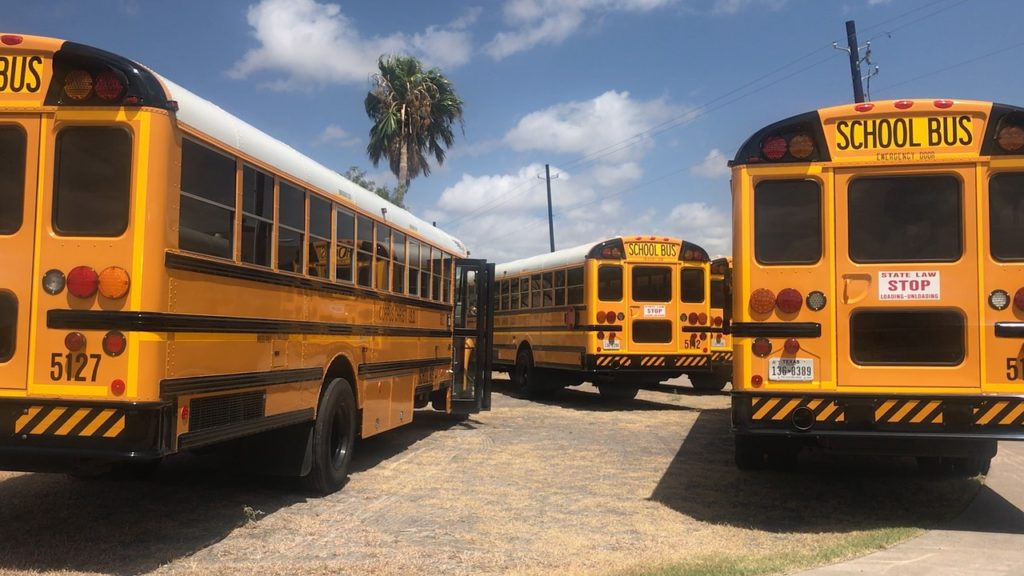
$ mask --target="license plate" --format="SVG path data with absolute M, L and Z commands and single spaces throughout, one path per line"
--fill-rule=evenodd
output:
M 618 340 L 611 341 L 607 340 L 603 341 L 603 350 L 620 350 L 621 346 L 621 341 L 617 339 Z
M 814 375 L 813 360 L 809 359 L 775 358 L 769 359 L 769 380 L 776 381 L 813 381 Z

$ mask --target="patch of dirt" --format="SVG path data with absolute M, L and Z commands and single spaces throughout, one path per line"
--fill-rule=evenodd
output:
M 599 574 L 701 558 L 806 552 L 831 546 L 864 531 L 887 527 L 928 526 L 959 513 L 977 490 L 978 480 L 927 477 L 918 473 L 911 459 L 804 458 L 796 471 L 741 472 L 734 468 L 727 395 L 692 395 L 642 391 L 635 401 L 608 402 L 591 387 L 567 390 L 549 402 L 532 402 L 506 393 L 507 381 L 497 380 L 493 410 L 462 421 L 430 411 L 417 412 L 413 425 L 358 443 L 349 484 L 339 492 L 323 499 L 306 498 L 290 480 L 244 476 L 197 457 L 173 457 L 152 480 L 78 480 L 56 475 L 0 473 L 0 575 L 75 574 L 159 575 L 228 574 Z

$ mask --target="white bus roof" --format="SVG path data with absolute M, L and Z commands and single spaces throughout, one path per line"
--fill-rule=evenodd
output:
M 618 239 L 630 242 L 648 241 L 681 243 L 681 239 L 662 236 L 638 236 L 618 236 L 595 241 L 577 246 L 496 265 L 495 272 L 496 279 L 500 280 L 507 276 L 534 272 L 549 269 L 569 266 L 575 264 L 582 264 L 590 250 L 602 243 Z
M 410 230 L 442 249 L 458 256 L 465 256 L 469 253 L 462 242 L 404 209 L 396 206 L 301 153 L 168 79 L 158 75 L 168 91 L 168 98 L 178 102 L 177 120 L 184 124 L 279 170 L 298 181 L 306 183 L 323 191 L 345 198 L 353 205 L 377 217 L 383 216 L 384 220 L 393 226 Z

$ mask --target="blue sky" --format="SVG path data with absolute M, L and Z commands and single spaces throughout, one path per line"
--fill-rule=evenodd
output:
M 1016 0 L 491 0 L 473 3 L 444 0 L 369 0 L 334 2 L 318 0 L 35 0 L 31 2 L 1 0 L 0 31 L 58 37 L 96 46 L 133 58 L 335 170 L 358 166 L 377 182 L 395 184 L 385 164 L 375 169 L 364 154 L 370 124 L 362 104 L 380 53 L 409 53 L 443 70 L 465 101 L 464 136 L 460 132 L 445 164 L 413 182 L 406 202 L 410 210 L 461 238 L 476 256 L 501 261 L 548 251 L 544 164 L 552 165 L 556 247 L 563 248 L 617 234 L 666 234 L 697 242 L 714 255 L 730 253 L 729 176 L 725 163 L 747 137 L 759 127 L 794 114 L 853 100 L 847 53 L 831 48 L 834 40 L 845 46 L 845 20 L 856 20 L 860 43 L 871 40 L 872 60 L 881 70 L 870 82 L 871 99 L 926 97 L 991 100 L 1024 106 L 1024 79 L 1019 62 L 1024 45 L 1019 26 L 1024 7 Z

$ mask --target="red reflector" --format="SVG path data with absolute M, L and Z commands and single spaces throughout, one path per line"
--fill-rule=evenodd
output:
M 702 325 L 706 324 L 708 318 L 706 314 L 702 312 L 698 316 L 698 323 Z
M 761 386 L 763 383 L 763 377 L 759 375 L 753 375 L 751 378 L 751 385 L 756 388 Z
M 868 112 L 874 108 L 874 103 L 860 103 L 855 106 L 855 110 L 859 112 Z
M 78 352 L 84 348 L 86 341 L 85 336 L 79 332 L 71 332 L 65 336 L 64 342 L 67 349 L 72 352 Z
M 606 313 L 603 311 L 598 311 L 596 315 L 596 319 L 597 323 L 601 324 L 605 323 L 606 319 Z
M 723 318 L 718 316 L 715 316 L 713 320 L 713 325 L 717 327 L 723 325 Z
M 780 311 L 784 313 L 791 314 L 798 312 L 802 305 L 803 297 L 796 289 L 787 288 L 780 291 L 776 299 L 776 304 Z
M 90 298 L 95 294 L 98 288 L 99 280 L 98 275 L 95 270 L 87 266 L 79 266 L 72 269 L 67 276 L 67 289 L 73 295 L 80 298 Z
M 599 331 L 596 336 L 600 340 L 604 340 L 605 335 L 603 331 Z
M 110 331 L 103 337 L 102 345 L 104 352 L 111 356 L 117 356 L 123 353 L 126 347 L 126 339 L 124 335 L 117 331 Z
M 785 139 L 777 136 L 773 136 L 764 140 L 762 144 L 762 152 L 767 159 L 773 161 L 782 159 L 785 155 L 788 147 Z
M 116 379 L 111 382 L 110 388 L 112 393 L 117 396 L 124 394 L 126 386 L 125 382 L 120 379 Z
M 3 44 L 12 46 L 22 43 L 24 37 L 17 35 L 0 35 L 0 40 Z
M 188 406 L 183 406 L 180 411 L 180 418 L 183 420 L 188 420 L 190 415 L 189 408 Z
M 943 109 L 947 109 L 953 107 L 953 101 L 949 100 L 935 100 L 933 103 L 936 108 Z
M 607 312 L 606 313 L 606 317 L 607 323 L 611 324 L 615 322 L 616 318 L 616 313 L 613 311 L 609 311 Z
M 752 350 L 758 357 L 765 357 L 771 354 L 773 348 L 770 340 L 764 337 L 760 337 L 755 339 L 752 345 Z
M 901 110 L 908 109 L 912 107 L 914 103 L 910 100 L 899 100 L 894 103 L 894 107 Z
M 97 95 L 103 100 L 112 101 L 118 98 L 124 92 L 124 87 L 118 75 L 112 71 L 107 70 L 96 76 L 95 81 L 94 89 Z
M 694 312 L 690 312 L 688 316 L 688 323 L 692 325 L 696 325 L 698 323 L 699 319 L 698 314 Z
M 793 354 L 797 353 L 800 349 L 800 345 L 798 340 L 794 338 L 788 338 L 784 343 L 784 351 L 788 354 Z

